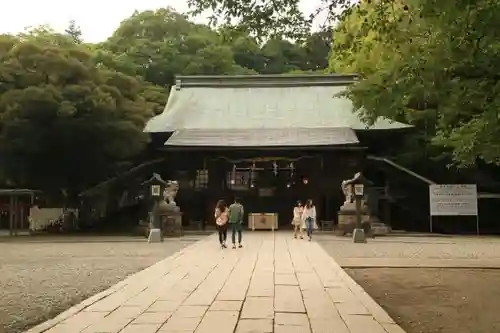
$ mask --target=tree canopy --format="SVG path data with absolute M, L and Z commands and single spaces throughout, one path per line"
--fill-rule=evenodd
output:
M 152 85 L 139 78 L 128 76 L 102 65 L 87 47 L 74 43 L 72 37 L 55 33 L 46 29 L 38 29 L 19 36 L 0 36 L 0 150 L 2 166 L 11 181 L 19 185 L 29 185 L 36 188 L 78 190 L 112 173 L 119 163 L 125 161 L 142 150 L 148 138 L 142 132 L 145 120 L 153 115 L 157 106 L 155 101 L 148 98 Z
M 72 195 L 123 170 L 145 147 L 149 139 L 142 131 L 147 120 L 163 110 L 175 75 L 269 73 L 326 70 L 331 40 L 325 35 L 311 34 L 304 40 L 292 41 L 277 37 L 263 43 L 242 29 L 226 26 L 215 29 L 191 22 L 187 17 L 167 7 L 154 11 L 137 12 L 125 20 L 107 40 L 98 44 L 85 43 L 77 22 L 71 21 L 64 33 L 59 33 L 46 26 L 39 26 L 17 35 L 0 35 L 0 182 L 11 186 L 36 188 L 49 192 L 62 190 Z
M 436 7 L 430 7 L 431 0 L 392 6 L 388 22 L 396 25 L 388 31 L 366 28 L 370 22 L 381 19 L 376 10 L 377 2 L 363 3 L 360 11 L 350 12 L 336 29 L 330 69 L 337 72 L 359 72 L 364 79 L 351 88 L 348 94 L 358 108 L 363 106 L 363 115 L 369 122 L 381 116 L 414 124 L 417 128 L 421 144 L 427 145 L 429 155 L 438 154 L 459 166 L 473 166 L 479 161 L 500 164 L 500 127 L 498 109 L 500 101 L 498 93 L 499 37 L 498 29 L 500 14 L 500 4 L 489 1 L 478 1 L 470 4 L 458 2 L 449 7 L 447 11 L 440 11 L 442 3 L 435 2 Z

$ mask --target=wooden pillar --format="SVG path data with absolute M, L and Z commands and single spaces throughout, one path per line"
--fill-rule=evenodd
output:
M 384 189 L 384 198 L 385 196 L 384 205 L 384 221 L 381 221 L 386 224 L 391 225 L 390 217 L 391 217 L 390 201 L 389 196 L 389 183 L 387 179 L 386 178 Z
M 9 235 L 12 236 L 13 236 L 14 226 L 14 196 L 11 194 L 9 197 Z
M 21 202 L 21 205 L 19 207 L 19 223 L 20 229 L 24 229 L 25 227 L 25 213 L 24 206 Z
M 205 216 L 208 225 L 213 225 L 213 212 L 217 201 L 221 195 L 222 184 L 221 183 L 222 181 L 219 176 L 219 170 L 217 160 L 207 160 L 208 178 L 208 188 L 206 189 Z
M 19 203 L 18 196 L 14 196 L 14 235 L 16 236 L 18 235 L 19 223 L 20 222 L 19 217 Z

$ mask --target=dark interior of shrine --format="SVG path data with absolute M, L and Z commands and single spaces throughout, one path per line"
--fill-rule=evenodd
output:
M 183 213 L 183 224 L 188 225 L 194 221 L 205 221 L 212 224 L 213 210 L 217 201 L 221 199 L 230 204 L 236 197 L 241 199 L 247 213 L 278 213 L 279 227 L 288 226 L 291 221 L 294 204 L 299 200 L 313 199 L 320 219 L 331 221 L 335 220 L 336 214 L 344 199 L 340 187 L 341 180 L 351 177 L 362 166 L 363 149 L 341 147 L 318 150 L 305 149 L 301 150 L 235 150 L 231 149 L 214 151 L 178 151 L 169 153 L 168 170 L 163 170 L 164 176 L 179 181 L 180 188 L 176 200 Z

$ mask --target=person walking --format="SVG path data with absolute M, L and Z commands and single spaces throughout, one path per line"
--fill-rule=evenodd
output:
M 242 227 L 244 215 L 244 210 L 243 206 L 240 202 L 239 198 L 235 198 L 234 203 L 230 205 L 229 210 L 229 224 L 231 228 L 232 234 L 232 239 L 233 249 L 237 248 L 236 247 L 236 233 L 238 233 L 238 247 L 242 249 Z
M 297 201 L 296 205 L 293 210 L 293 217 L 292 224 L 294 228 L 294 239 L 295 237 L 295 240 L 300 233 L 300 238 L 303 239 L 303 232 L 302 223 L 303 225 L 302 217 L 303 211 L 304 209 L 301 200 Z
M 219 200 L 216 206 L 214 215 L 218 232 L 220 245 L 223 249 L 227 247 L 226 245 L 227 233 L 228 211 L 227 205 L 226 204 L 224 200 Z
M 303 211 L 302 218 L 302 219 L 305 223 L 306 228 L 307 230 L 307 234 L 310 242 L 312 239 L 313 229 L 316 229 L 316 209 L 311 199 L 307 200 L 307 201 Z

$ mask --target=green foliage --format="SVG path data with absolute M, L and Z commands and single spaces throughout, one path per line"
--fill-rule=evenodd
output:
M 256 0 L 188 0 L 188 4 L 192 9 L 192 14 L 197 15 L 211 10 L 210 23 L 215 26 L 221 23 L 237 27 L 243 31 L 249 31 L 255 38 L 285 36 L 296 38 L 309 33 L 310 29 L 310 23 L 298 7 L 300 0 L 270 0 L 266 1 Z
M 113 70 L 97 66 L 94 53 L 82 45 L 75 45 L 70 37 L 51 33 L 44 28 L 18 36 L 0 36 L 0 142 L 1 166 L 11 180 L 18 186 L 29 186 L 47 190 L 66 189 L 73 193 L 113 173 L 119 163 L 130 158 L 142 150 L 148 138 L 141 131 L 145 122 L 164 101 L 158 105 L 158 91 L 140 80 Z
M 335 71 L 359 72 L 364 79 L 349 91 L 349 96 L 362 111 L 362 115 L 370 122 L 381 116 L 414 124 L 417 128 L 420 141 L 435 153 L 449 158 L 460 167 L 475 165 L 478 159 L 490 163 L 500 164 L 500 126 L 497 109 L 500 105 L 498 79 L 500 60 L 498 32 L 500 13 L 500 3 L 483 0 L 472 3 L 455 3 L 427 0 L 386 6 L 388 13 L 384 23 L 380 22 L 380 2 L 361 4 L 361 9 L 350 13 L 336 29 L 330 68 Z M 392 29 L 380 29 L 381 25 L 387 27 L 392 25 Z
M 241 27 L 224 26 L 215 31 L 204 25 L 195 24 L 189 21 L 186 16 L 177 13 L 170 8 L 163 8 L 155 11 L 137 12 L 123 22 L 109 39 L 100 46 L 100 50 L 105 50 L 119 57 L 121 61 L 117 70 L 125 70 L 129 74 L 134 73 L 157 85 L 168 86 L 172 84 L 175 75 L 192 75 L 274 73 L 285 73 L 292 70 L 316 70 L 326 68 L 331 45 L 331 33 L 322 33 L 308 34 L 305 38 L 294 43 L 279 37 L 275 37 L 262 44 Z
M 162 86 L 172 85 L 174 76 L 180 74 L 188 75 L 197 74 L 229 74 L 240 71 L 235 65 L 231 48 L 224 46 L 218 34 L 205 26 L 192 23 L 184 16 L 168 8 L 164 8 L 154 11 L 136 12 L 129 18 L 125 20 L 108 40 L 100 47 L 120 56 L 124 63 L 135 64 L 135 73 L 142 76 L 146 80 L 154 84 Z
M 72 19 L 69 23 L 68 27 L 65 31 L 66 34 L 71 37 L 74 43 L 76 44 L 80 44 L 83 42 L 82 37 L 82 32 L 79 26 L 77 26 L 76 22 L 73 20 Z

